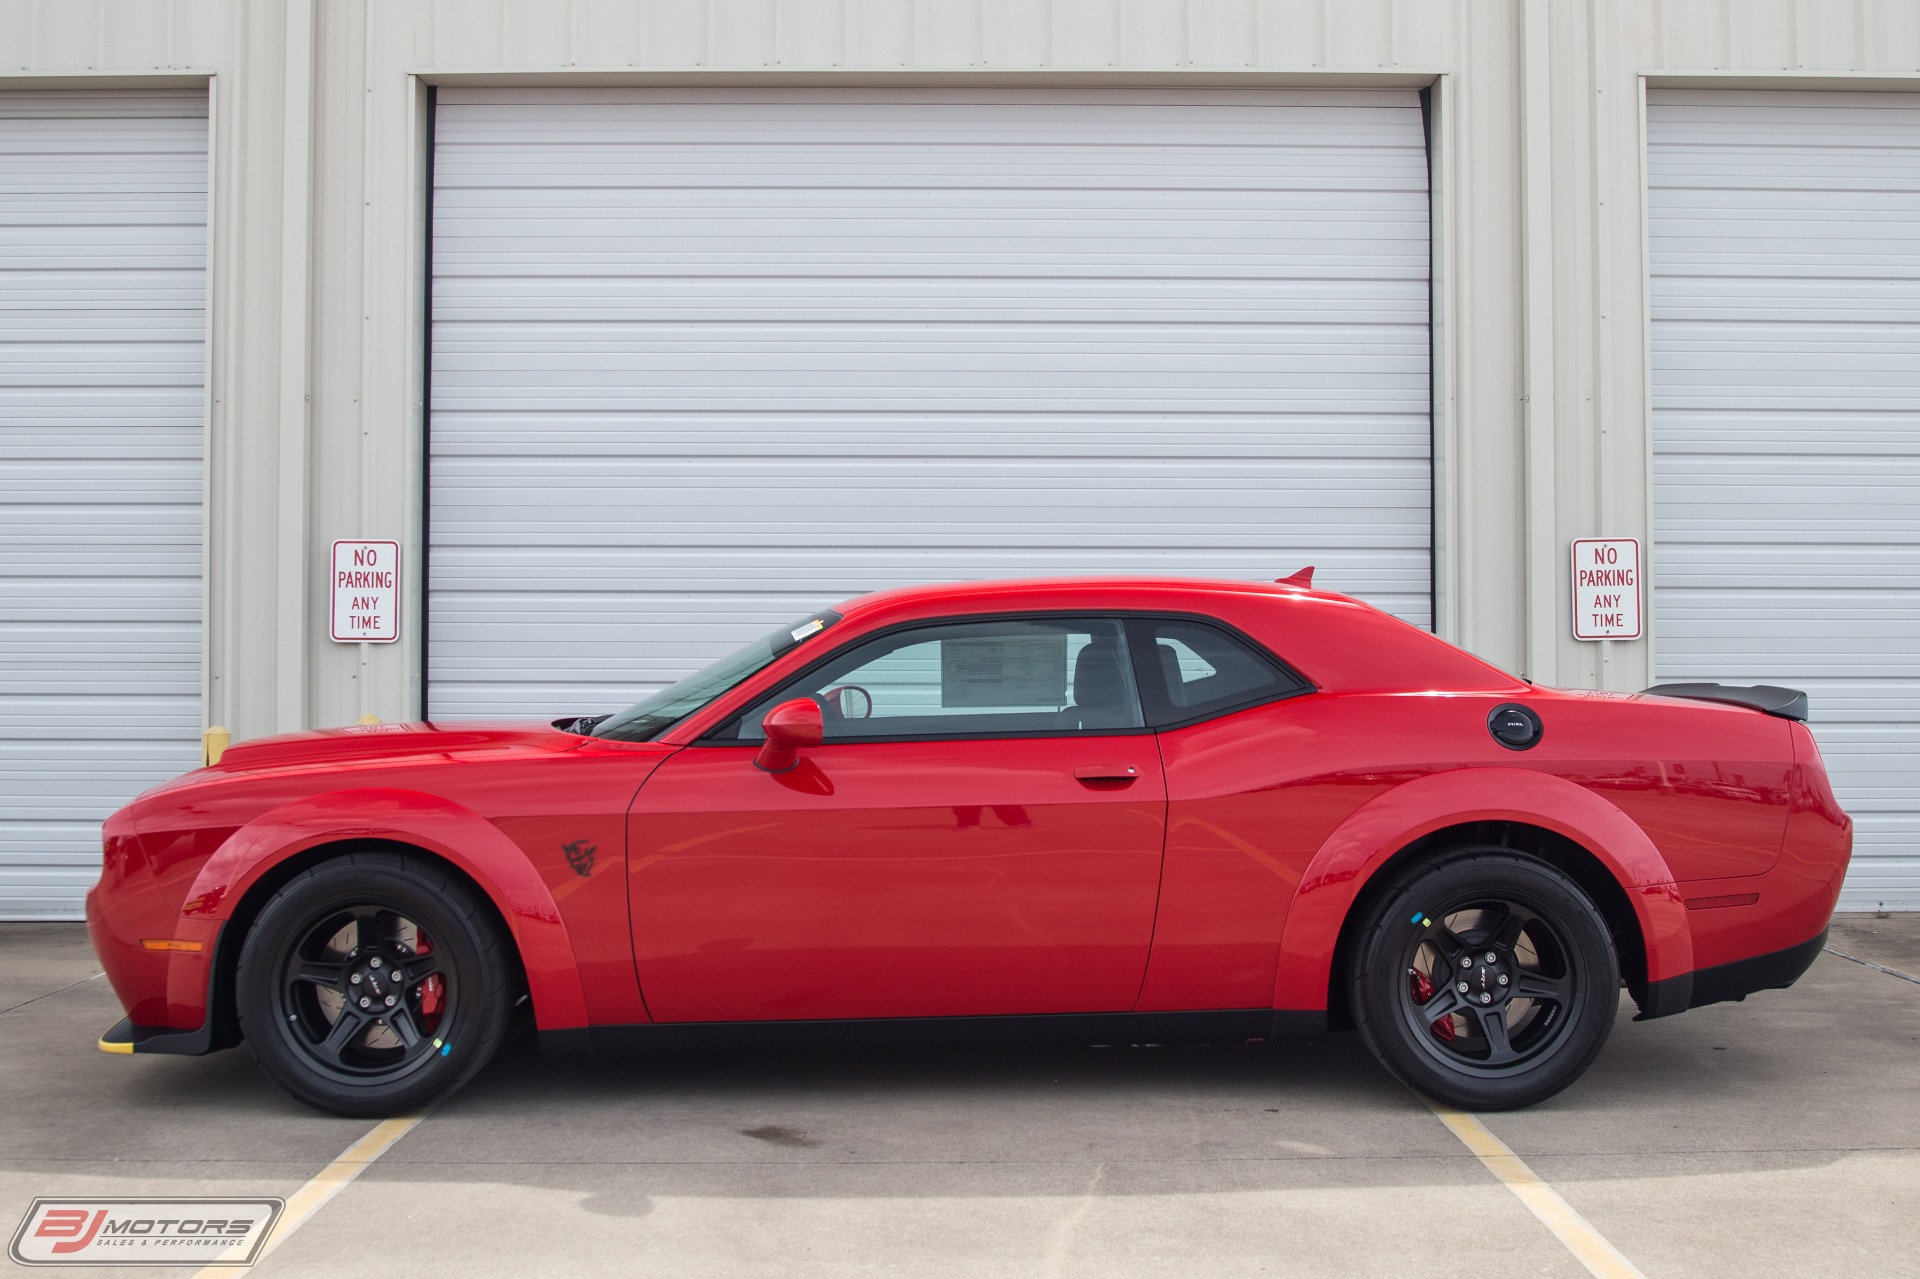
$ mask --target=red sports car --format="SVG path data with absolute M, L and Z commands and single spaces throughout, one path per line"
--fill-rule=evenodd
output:
M 130 1017 L 101 1039 L 109 1051 L 199 1054 L 246 1040 L 264 1069 L 299 1099 L 334 1113 L 374 1116 L 416 1106 L 471 1079 L 492 1056 L 523 993 L 547 1048 L 567 1052 L 766 1042 L 1269 1039 L 1352 1025 L 1389 1070 L 1426 1093 L 1473 1109 L 1525 1106 L 1567 1087 L 1602 1049 L 1624 984 L 1648 1019 L 1794 982 L 1821 948 L 1852 838 L 1793 690 L 1686 684 L 1631 695 L 1536 688 L 1359 601 L 1299 585 L 1103 578 L 954 585 L 877 593 L 813 614 L 620 713 L 522 725 L 379 725 L 260 739 L 137 799 L 104 825 L 104 871 L 87 909 L 94 944 Z

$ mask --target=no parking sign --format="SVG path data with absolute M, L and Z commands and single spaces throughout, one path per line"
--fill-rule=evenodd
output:
M 1573 634 L 1579 640 L 1638 639 L 1642 632 L 1640 541 L 1636 539 L 1577 539 L 1572 542 L 1573 604 Z
M 395 541 L 355 541 L 339 540 L 332 543 L 330 639 L 340 642 L 391 643 L 398 638 L 399 564 L 399 544 Z

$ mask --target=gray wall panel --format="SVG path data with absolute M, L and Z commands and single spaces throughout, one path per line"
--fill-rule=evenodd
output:
M 798 614 L 858 592 L 916 581 L 1062 573 L 1173 573 L 1268 579 L 1314 562 L 1322 581 L 1428 623 L 1430 505 L 1427 165 L 1419 104 L 1412 92 L 1370 93 L 757 93 L 443 90 L 435 133 L 429 706 L 436 717 L 610 710 Z
M 207 208 L 207 95 L 198 91 L 0 93 L 0 918 L 78 917 L 84 893 L 99 874 L 100 820 L 141 790 L 197 765 L 202 717 L 202 549 L 204 314 Z
M 1832 94 L 1826 101 L 1720 102 L 1700 93 L 1655 94 L 1649 105 L 1650 244 L 1653 298 L 1656 665 L 1659 679 L 1775 682 L 1809 691 L 1815 731 L 1841 801 L 1856 819 L 1855 855 L 1841 907 L 1920 909 L 1920 341 L 1920 97 L 1877 97 L 1869 107 Z

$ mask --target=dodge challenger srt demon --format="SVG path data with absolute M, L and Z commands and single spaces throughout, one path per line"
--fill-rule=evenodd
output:
M 215 763 L 143 794 L 104 824 L 104 874 L 87 901 L 92 940 L 129 1017 L 101 1039 L 108 1051 L 200 1054 L 245 1040 L 266 1072 L 300 1100 L 333 1113 L 374 1116 L 416 1106 L 471 1079 L 494 1054 L 523 995 L 546 1050 L 569 1052 L 766 1043 L 1244 1040 L 1355 1028 L 1389 1071 L 1428 1094 L 1468 1108 L 1522 1107 L 1564 1089 L 1601 1051 L 1624 985 L 1646 1019 L 1793 983 L 1821 948 L 1852 842 L 1794 690 L 1678 684 L 1635 695 L 1546 689 L 1516 678 L 1366 604 L 1294 580 L 1273 584 L 1135 579 L 972 583 L 871 594 L 799 621 L 619 713 L 530 724 L 402 724 L 297 733 L 236 745 Z

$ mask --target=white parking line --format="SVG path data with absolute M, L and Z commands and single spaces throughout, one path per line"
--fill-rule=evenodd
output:
M 425 1113 L 383 1120 L 310 1180 L 288 1200 L 271 1236 L 255 1259 L 256 1264 L 272 1252 L 363 1171 L 424 1119 Z M 211 1263 L 197 1273 L 194 1279 L 232 1279 L 234 1272 L 231 1263 Z
M 1425 1098 L 1427 1105 L 1468 1149 L 1555 1235 L 1591 1274 L 1601 1279 L 1645 1279 L 1643 1273 L 1473 1115 L 1446 1107 Z

